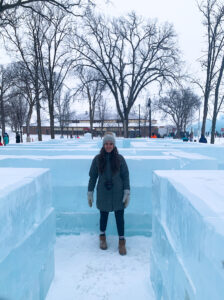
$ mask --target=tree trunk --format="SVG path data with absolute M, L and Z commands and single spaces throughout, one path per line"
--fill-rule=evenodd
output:
M 23 143 L 23 129 L 21 125 L 20 129 L 21 137 L 21 143 Z
M 40 108 L 41 110 L 40 103 L 40 81 L 39 66 L 40 68 L 39 56 L 37 48 L 37 44 L 34 40 L 35 61 L 35 76 L 34 80 L 35 88 L 35 98 L 36 104 L 37 122 L 37 127 L 38 141 L 42 141 L 42 134 L 41 123 L 41 119 Z
M 215 136 L 216 122 L 217 114 L 215 117 L 215 110 L 217 110 L 217 104 L 215 104 L 214 107 L 212 122 L 211 137 L 211 141 L 210 139 L 211 144 L 214 144 L 215 142 Z
M 55 139 L 54 128 L 54 100 L 53 87 L 52 78 L 50 81 L 50 84 L 48 96 L 48 105 L 49 109 L 50 123 L 50 127 L 51 139 Z
M 206 124 L 208 109 L 208 101 L 209 95 L 205 95 L 204 100 L 204 105 L 203 118 L 201 131 L 201 135 L 205 135 Z
M 208 104 L 211 88 L 211 78 L 210 80 L 211 75 L 212 75 L 210 70 L 211 60 L 211 54 L 209 54 L 208 61 L 208 65 L 207 74 L 205 90 L 204 99 L 204 103 L 203 118 L 201 131 L 201 135 L 203 135 L 205 136 L 206 123 L 208 111 Z
M 36 94 L 36 105 L 37 121 L 37 129 L 38 137 L 38 141 L 42 141 L 42 136 L 41 123 L 40 108 L 39 91 L 37 96 Z
M 201 135 L 203 135 L 205 136 L 206 123 L 208 111 L 208 103 L 211 90 L 211 79 L 213 75 L 213 71 L 211 66 L 212 64 L 212 57 L 214 49 L 211 43 L 210 38 L 208 41 L 208 43 L 209 49 L 208 47 L 207 62 L 206 81 L 204 97 L 204 103 L 203 118 L 201 131 Z M 208 28 L 208 32 L 210 32 L 211 32 L 211 25 L 209 21 Z M 211 33 L 208 33 L 208 38 L 209 38 L 210 34 Z M 210 15 L 210 12 L 209 13 Z
M 63 137 L 63 126 L 59 127 L 61 128 L 61 137 Z
M 87 84 L 86 88 L 89 104 L 89 110 L 90 126 L 90 131 L 92 139 L 93 139 L 93 128 L 94 114 L 95 106 L 93 102 L 94 102 L 94 98 L 92 99 L 88 85 Z
M 50 105 L 49 109 L 50 119 L 50 125 L 51 139 L 55 139 L 54 128 L 54 109 L 53 105 Z
M 26 124 L 27 138 L 30 136 L 30 123 L 33 110 L 33 105 L 30 105 L 28 114 Z
M 219 90 L 223 74 L 224 68 L 224 55 L 222 61 L 222 62 L 218 78 L 215 90 L 215 98 L 213 114 L 212 122 L 211 139 L 211 144 L 214 144 L 215 140 L 215 134 L 216 124 L 218 112 L 218 108 Z
M 91 132 L 91 135 L 93 140 L 93 119 L 92 116 L 90 116 L 90 132 Z M 91 115 L 91 114 L 90 114 Z
M 4 104 L 3 99 L 3 95 L 1 92 L 0 97 L 0 103 L 1 119 L 2 135 L 3 136 L 5 132 L 5 115 Z
M 128 138 L 128 117 L 126 117 L 123 121 L 124 133 L 124 137 L 127 138 Z
M 91 103 L 91 99 L 89 99 L 89 111 L 90 125 L 90 131 L 92 139 L 93 139 L 93 124 L 94 116 L 93 115 L 94 113 L 92 109 Z
M 180 139 L 178 138 L 180 138 L 180 134 L 181 130 L 180 126 L 177 126 L 177 129 L 176 138 Z

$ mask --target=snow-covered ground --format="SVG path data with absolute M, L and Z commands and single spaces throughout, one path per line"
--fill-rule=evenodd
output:
M 105 252 L 98 248 L 98 235 L 84 234 L 81 235 L 65 236 L 61 236 L 57 238 L 55 250 L 55 276 L 46 300 L 122 300 L 126 299 L 133 300 L 151 300 L 155 299 L 152 287 L 150 281 L 150 261 L 149 252 L 151 244 L 151 238 L 140 236 L 127 237 L 127 256 L 120 256 L 118 252 L 118 240 L 116 236 L 107 236 L 108 248 Z
M 34 142 L 38 142 L 38 136 L 36 135 L 30 135 L 31 141 L 32 142 L 27 143 L 26 140 L 26 136 L 24 133 L 23 138 L 23 144 L 32 144 Z M 16 137 L 15 133 L 9 130 L 7 130 L 7 132 L 9 135 L 9 140 L 10 144 L 16 144 Z M 49 141 L 51 140 L 51 136 L 49 135 L 42 135 L 42 141 Z M 60 135 L 55 135 L 55 139 L 60 139 Z M 64 136 L 64 139 L 67 139 L 67 136 Z
M 223 145 L 224 143 L 224 138 L 223 137 L 221 138 L 219 137 L 215 139 L 215 144 L 220 145 L 218 144 Z
M 9 128 L 6 130 L 9 135 L 10 143 L 10 144 L 14 144 L 16 143 L 15 132 L 12 132 Z M 26 140 L 26 134 L 24 134 L 23 137 L 23 143 L 26 144 L 32 144 L 32 142 L 38 142 L 38 136 L 36 135 L 30 135 L 31 139 L 31 143 L 27 143 Z M 223 145 L 224 143 L 224 137 L 218 137 L 216 138 L 215 139 L 215 144 L 218 145 Z M 51 136 L 49 135 L 44 135 L 43 133 L 42 138 L 42 140 L 46 142 L 51 140 Z M 70 137 L 67 138 L 67 135 L 64 135 L 64 139 L 62 140 L 70 140 Z M 61 139 L 60 136 L 61 135 L 55 135 L 55 139 Z M 198 137 L 196 136 L 194 138 L 197 142 L 195 143 L 198 143 Z M 207 137 L 207 140 L 209 144 L 210 142 L 210 137 Z M 84 136 L 80 136 L 81 138 Z M 74 135 L 73 138 L 74 140 Z M 0 133 L 1 135 L 1 131 Z M 39 143 L 41 143 L 40 141 Z M 169 139 L 170 141 L 170 138 Z

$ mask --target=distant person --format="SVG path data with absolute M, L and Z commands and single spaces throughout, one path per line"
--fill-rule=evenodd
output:
M 100 247 L 103 251 L 107 249 L 106 234 L 105 234 L 107 225 L 109 212 L 114 211 L 119 238 L 119 242 L 118 246 L 120 255 L 126 255 L 126 243 L 124 235 L 124 209 L 128 206 L 130 199 L 130 192 L 129 171 L 125 160 L 123 156 L 119 154 L 115 142 L 113 134 L 107 134 L 103 137 L 103 146 L 99 154 L 93 159 L 89 173 L 90 177 L 88 187 L 88 203 L 90 207 L 92 207 L 93 201 L 93 192 L 98 178 L 97 189 L 97 199 L 96 203 L 97 207 L 100 211 Z
M 1 135 L 0 137 L 0 146 L 4 146 L 3 145 L 1 141 Z
M 206 137 L 202 134 L 199 140 L 199 143 L 207 143 L 207 141 Z
M 8 144 L 9 144 L 9 137 L 7 133 L 4 133 L 3 138 L 3 142 L 5 146 Z
M 20 143 L 20 136 L 19 132 L 16 132 L 16 143 Z

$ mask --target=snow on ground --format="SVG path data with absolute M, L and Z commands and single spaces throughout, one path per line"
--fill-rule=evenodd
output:
M 13 133 L 8 127 L 6 130 L 6 131 L 9 135 L 10 144 L 15 144 L 16 142 L 16 138 L 15 140 L 16 135 L 14 131 Z M 224 137 L 216 137 L 215 140 L 215 144 L 218 145 L 224 145 Z M 42 140 L 46 142 L 47 141 L 51 141 L 51 137 L 52 136 L 43 134 L 42 136 Z M 33 141 L 34 142 L 38 142 L 38 138 L 37 134 L 35 135 L 30 135 L 31 139 L 32 142 L 28 144 L 32 144 Z M 134 145 L 136 148 L 144 146 L 143 145 L 143 143 L 139 144 L 140 143 L 135 143 L 135 145 Z M 26 134 L 23 134 L 23 143 L 27 143 L 26 140 Z M 64 140 L 70 140 L 70 137 L 67 138 L 67 136 L 65 133 L 63 141 Z M 60 136 L 61 135 L 55 135 L 55 139 L 61 139 Z M 210 135 L 207 139 L 208 143 L 210 143 Z M 198 137 L 196 136 L 193 138 L 198 141 Z M 88 145 L 83 145 L 83 147 L 88 147 Z M 73 134 L 73 138 L 74 140 L 74 136 Z M 1 130 L 0 133 L 1 135 Z M 79 136 L 82 137 L 84 136 Z M 177 140 L 172 140 L 175 141 Z M 196 143 L 198 143 L 197 141 Z
M 215 144 L 220 145 L 218 144 L 223 145 L 224 145 L 224 137 L 220 138 L 219 137 L 215 139 Z
M 6 131 L 9 135 L 9 143 L 12 144 L 16 144 L 16 134 L 13 132 L 9 130 L 6 130 Z M 36 135 L 30 135 L 31 140 L 32 141 L 27 143 L 26 140 L 26 134 L 23 134 L 23 144 L 32 144 L 32 142 L 38 142 L 38 136 Z M 51 136 L 49 135 L 44 135 L 43 133 L 42 138 L 42 140 L 45 141 L 49 141 L 51 140 Z M 60 139 L 60 135 L 55 135 L 55 139 Z M 63 138 L 67 140 L 67 136 L 66 136 Z
M 151 300 L 155 299 L 150 280 L 149 263 L 150 259 L 149 255 L 151 243 L 151 238 L 140 236 L 127 237 L 127 256 L 120 256 L 118 252 L 118 238 L 115 236 L 107 236 L 108 246 L 108 250 L 103 250 L 99 249 L 98 235 L 92 234 L 84 234 L 75 236 L 61 236 L 57 237 L 55 251 L 55 276 L 46 300 L 122 300 L 126 299 L 133 300 L 139 299 L 144 300 Z

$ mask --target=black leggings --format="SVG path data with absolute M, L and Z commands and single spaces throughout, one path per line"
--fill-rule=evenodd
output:
M 115 216 L 116 220 L 117 230 L 119 236 L 124 236 L 124 210 L 125 209 L 121 210 L 114 211 Z M 100 211 L 100 230 L 101 232 L 105 232 L 106 230 L 108 219 L 109 212 Z

